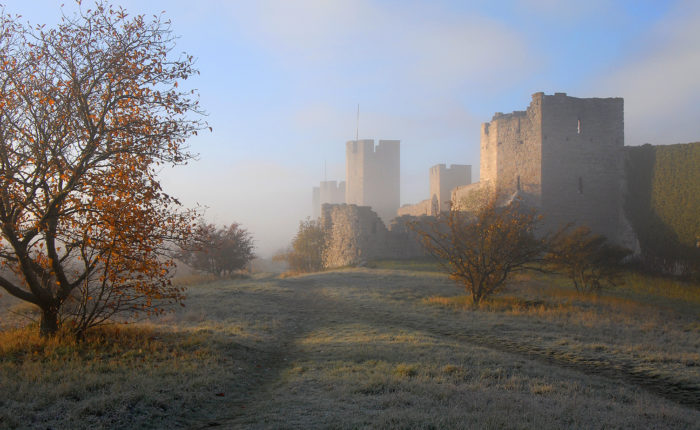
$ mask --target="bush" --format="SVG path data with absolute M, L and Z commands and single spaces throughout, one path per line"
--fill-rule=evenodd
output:
M 213 274 L 220 277 L 245 268 L 255 256 L 253 251 L 254 247 L 252 235 L 238 224 L 233 224 L 219 228 L 212 224 L 201 224 L 195 229 L 194 242 L 181 250 L 180 257 L 184 262 L 195 269 Z
M 547 238 L 537 238 L 534 232 L 541 218 L 533 209 L 522 208 L 520 201 L 516 200 L 499 208 L 494 197 L 489 201 L 474 215 L 454 209 L 437 217 L 435 221 L 413 225 L 428 253 L 436 257 L 449 274 L 450 278 L 462 284 L 471 296 L 474 305 L 502 289 L 507 279 L 515 272 L 527 270 L 539 270 L 535 264 L 547 248 Z
M 305 221 L 300 221 L 299 230 L 292 242 L 291 248 L 284 256 L 289 265 L 290 270 L 294 272 L 313 272 L 322 270 L 324 268 L 323 261 L 323 253 L 326 246 L 326 232 L 319 220 L 312 220 L 307 218 Z
M 599 292 L 605 287 L 613 287 L 621 283 L 622 261 L 631 254 L 631 251 L 609 243 L 604 236 L 593 234 L 587 226 L 581 226 L 572 231 L 568 228 L 563 229 L 554 236 L 545 259 L 546 264 L 555 271 L 565 274 L 573 283 L 577 291 L 583 293 Z

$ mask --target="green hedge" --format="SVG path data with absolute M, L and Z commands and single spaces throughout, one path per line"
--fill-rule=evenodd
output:
M 644 258 L 669 267 L 680 262 L 691 270 L 698 270 L 700 265 L 700 250 L 696 247 L 700 236 L 700 142 L 695 143 L 657 146 L 647 145 L 626 148 L 627 194 L 625 205 L 626 214 L 637 234 Z

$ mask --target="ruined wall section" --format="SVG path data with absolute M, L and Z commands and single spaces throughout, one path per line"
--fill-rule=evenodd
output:
M 369 207 L 344 204 L 323 204 L 322 209 L 321 225 L 327 230 L 327 244 L 324 254 L 324 266 L 330 268 L 361 264 L 372 259 L 385 258 L 388 253 L 387 241 L 389 233 L 381 219 Z
M 400 205 L 400 140 L 380 140 L 375 148 L 373 139 L 346 142 L 346 203 L 364 206 L 370 206 L 385 222 L 389 222 L 395 215 Z
M 550 96 L 537 95 L 542 108 L 542 157 L 541 161 L 542 179 L 542 208 L 547 226 L 553 228 L 570 222 L 588 226 L 595 232 L 606 236 L 615 241 L 619 239 L 623 217 L 622 209 L 624 176 L 624 123 L 622 98 L 573 98 L 561 92 Z
M 375 212 L 368 207 L 344 204 L 323 204 L 322 209 L 321 224 L 327 233 L 327 241 L 324 253 L 324 267 L 330 268 L 361 265 L 370 260 L 383 259 L 396 259 L 421 257 L 426 255 L 415 233 L 410 229 L 409 224 L 416 220 L 425 221 L 428 217 L 417 217 L 405 216 L 393 219 L 389 230 Z
M 397 211 L 396 216 L 400 217 L 403 216 L 416 216 L 433 215 L 433 206 L 438 202 L 434 202 L 430 199 L 426 199 L 416 204 L 407 204 L 400 207 Z
M 451 203 L 455 209 L 461 211 L 474 212 L 480 209 L 488 200 L 494 191 L 494 189 L 491 181 L 481 181 L 475 183 L 458 187 L 452 190 L 451 197 Z
M 425 213 L 429 215 L 433 215 L 450 209 L 452 195 L 452 190 L 460 186 L 471 184 L 471 165 L 462 165 L 454 164 L 447 168 L 445 164 L 438 164 L 430 168 L 430 200 L 435 207 L 431 208 L 431 212 Z

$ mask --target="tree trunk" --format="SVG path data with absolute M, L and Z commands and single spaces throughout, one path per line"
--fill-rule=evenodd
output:
M 58 329 L 58 311 L 56 307 L 52 306 L 42 309 L 42 313 L 40 323 L 40 335 L 43 337 L 48 337 L 53 335 L 57 333 Z

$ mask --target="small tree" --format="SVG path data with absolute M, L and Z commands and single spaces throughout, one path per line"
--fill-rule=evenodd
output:
M 554 270 L 565 274 L 573 283 L 577 291 L 582 293 L 599 292 L 605 287 L 614 287 L 620 283 L 622 268 L 622 261 L 631 254 L 631 251 L 609 243 L 604 236 L 593 234 L 587 226 L 581 226 L 571 231 L 568 227 L 563 229 L 554 236 L 548 253 L 545 258 L 546 263 Z
M 307 218 L 305 221 L 301 221 L 298 232 L 292 242 L 291 248 L 286 255 L 286 259 L 292 272 L 313 272 L 323 270 L 323 253 L 326 246 L 326 232 L 319 220 L 312 220 Z
M 502 207 L 498 206 L 495 197 L 489 201 L 474 215 L 454 209 L 437 217 L 435 221 L 415 224 L 411 227 L 419 234 L 424 248 L 439 261 L 449 274 L 450 278 L 463 285 L 472 298 L 474 305 L 502 289 L 509 276 L 518 271 L 540 268 L 531 264 L 538 261 L 546 249 L 547 238 L 537 238 L 534 233 L 540 219 L 534 210 L 524 208 L 517 200 Z
M 252 235 L 238 224 L 234 223 L 227 227 L 218 228 L 213 224 L 206 224 L 202 223 L 195 229 L 193 245 L 183 247 L 180 257 L 183 261 L 195 269 L 211 273 L 217 276 L 222 277 L 235 271 L 243 269 L 254 257 L 254 241 Z
M 189 236 L 196 213 L 180 210 L 178 201 L 163 192 L 156 175 L 163 164 L 181 164 L 192 158 L 184 141 L 206 125 L 191 117 L 200 112 L 196 95 L 177 86 L 194 73 L 192 56 L 174 57 L 171 52 L 176 44 L 168 23 L 155 16 L 150 22 L 142 16 L 129 17 L 124 10 L 99 1 L 95 7 L 63 19 L 55 29 L 20 24 L 20 18 L 0 14 L 0 235 L 0 260 L 20 281 L 0 276 L 0 286 L 11 295 L 39 306 L 41 313 L 40 334 L 45 335 L 56 333 L 65 303 L 72 303 L 68 315 L 78 333 L 121 312 L 162 312 L 164 304 L 182 301 L 182 291 L 171 284 L 172 244 Z

